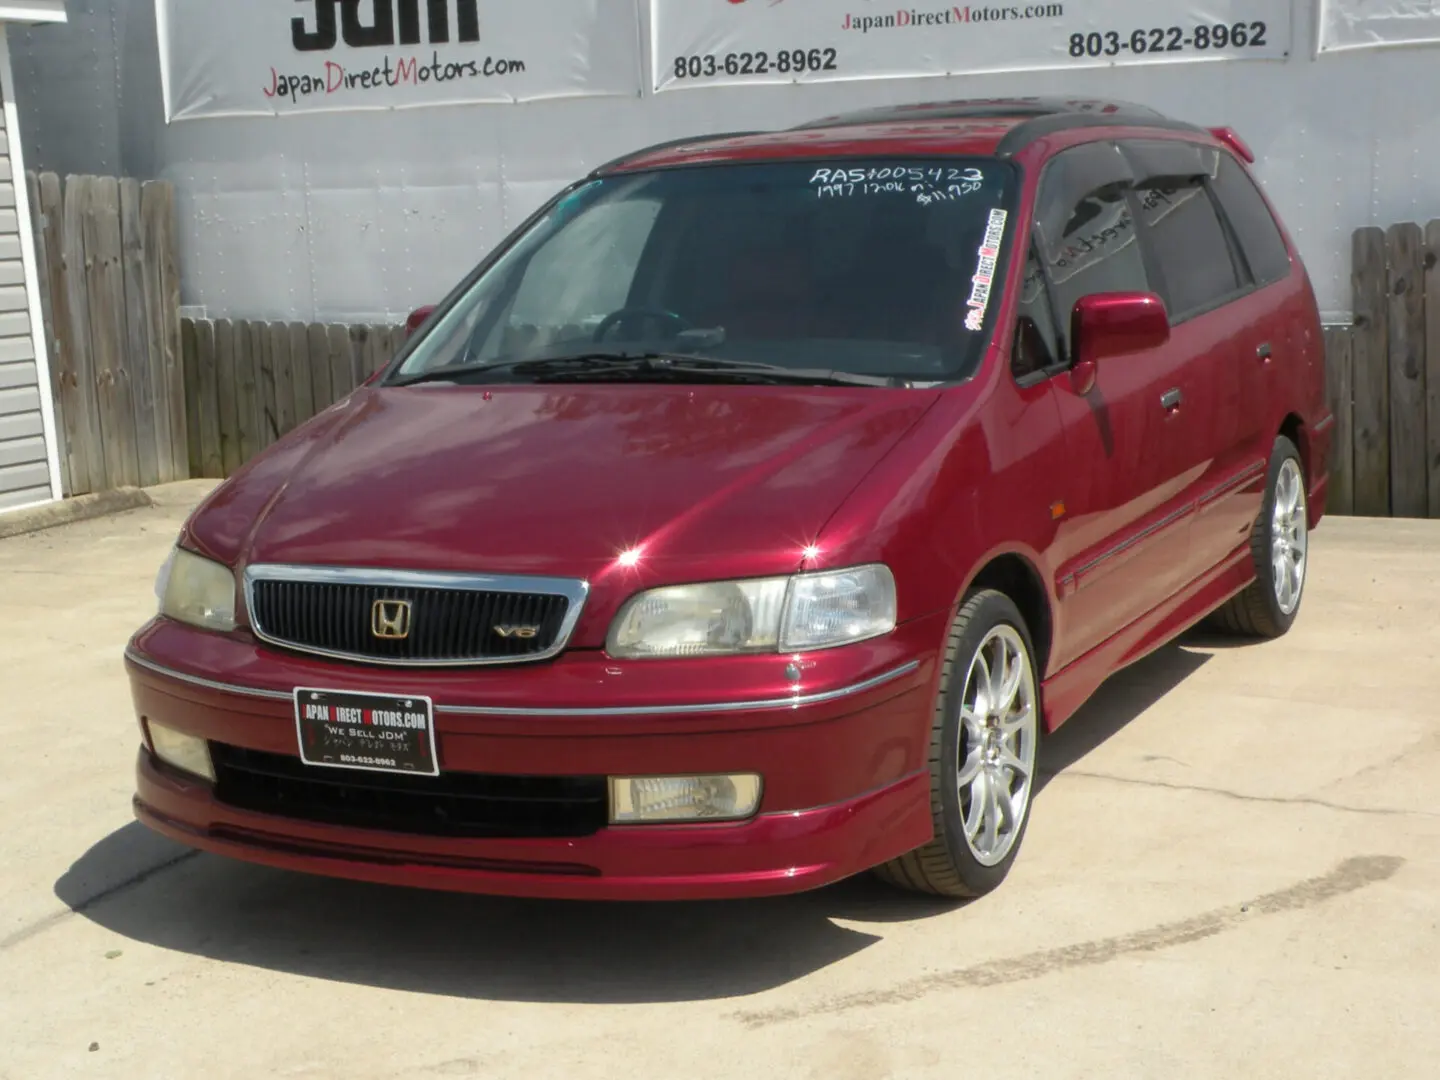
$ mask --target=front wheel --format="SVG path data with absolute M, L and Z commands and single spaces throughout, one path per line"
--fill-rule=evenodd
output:
M 1040 728 L 1040 700 L 1033 645 L 1023 617 L 1010 598 L 995 590 L 980 590 L 967 597 L 949 632 L 932 730 L 930 764 L 934 837 L 927 845 L 875 869 L 882 879 L 905 889 L 958 898 L 973 898 L 992 891 L 1004 880 L 1018 853 L 1027 826 L 1033 793 Z
M 1298 450 L 1288 438 L 1280 435 L 1273 446 L 1262 510 L 1251 533 L 1251 554 L 1256 575 L 1254 582 L 1215 612 L 1210 621 L 1217 629 L 1232 634 L 1273 639 L 1288 632 L 1298 615 L 1308 571 L 1308 507 L 1303 466 Z

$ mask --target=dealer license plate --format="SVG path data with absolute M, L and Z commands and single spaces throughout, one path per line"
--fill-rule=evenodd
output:
M 402 696 L 297 688 L 294 695 L 301 760 L 307 765 L 378 772 L 439 776 L 431 699 L 426 697 Z

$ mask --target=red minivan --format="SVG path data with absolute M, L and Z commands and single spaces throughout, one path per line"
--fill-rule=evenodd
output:
M 125 653 L 142 735 L 135 812 L 150 827 L 191 846 L 264 864 L 371 881 L 511 895 L 624 899 L 748 896 L 807 890 L 872 868 L 897 885 L 956 898 L 980 895 L 1002 882 L 1020 849 L 1035 793 L 1037 746 L 1111 674 L 1203 620 L 1255 638 L 1284 634 L 1296 617 L 1306 580 L 1308 535 L 1323 515 L 1330 437 L 1319 314 L 1305 269 L 1247 168 L 1252 155 L 1230 129 L 1200 129 L 1130 104 L 1022 99 L 883 109 L 779 131 L 695 138 L 634 153 L 570 185 L 521 226 L 423 320 L 384 372 L 247 464 L 192 514 L 158 580 L 159 609 Z

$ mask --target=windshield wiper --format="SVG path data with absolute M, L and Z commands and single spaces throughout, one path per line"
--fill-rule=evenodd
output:
M 464 363 L 438 367 L 400 380 L 391 384 L 398 387 L 406 387 L 430 382 L 447 381 L 465 377 L 505 372 L 522 373 L 518 369 L 525 365 L 536 364 L 552 364 L 570 367 L 586 367 L 601 363 L 608 364 L 627 359 L 629 355 L 622 353 L 595 353 L 539 360 L 519 360 L 494 363 Z
M 891 379 L 823 369 L 799 369 L 766 363 L 731 360 L 679 353 L 648 352 L 639 354 L 603 353 L 520 362 L 511 367 L 516 374 L 538 375 L 554 379 L 571 379 L 637 375 L 700 375 L 754 381 L 784 381 L 811 384 L 851 385 L 888 387 L 895 384 Z
M 467 376 L 500 373 L 535 377 L 549 381 L 656 376 L 703 376 L 736 381 L 795 382 L 804 384 L 891 387 L 897 385 L 894 379 L 823 369 L 798 369 L 764 363 L 728 360 L 681 353 L 610 351 L 480 365 L 456 365 L 434 369 L 392 385 L 406 386 Z

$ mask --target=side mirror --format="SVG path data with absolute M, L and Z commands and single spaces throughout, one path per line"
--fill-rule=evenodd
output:
M 435 310 L 435 305 L 427 305 L 417 309 L 410 314 L 405 323 L 404 332 L 407 339 L 414 334 Z
M 1164 302 L 1155 294 L 1138 292 L 1116 292 L 1088 295 L 1078 300 L 1072 312 L 1071 337 L 1073 345 L 1072 385 L 1077 393 L 1087 393 L 1094 387 L 1099 363 L 1104 361 L 1157 348 L 1168 342 L 1170 335 L 1169 317 Z

